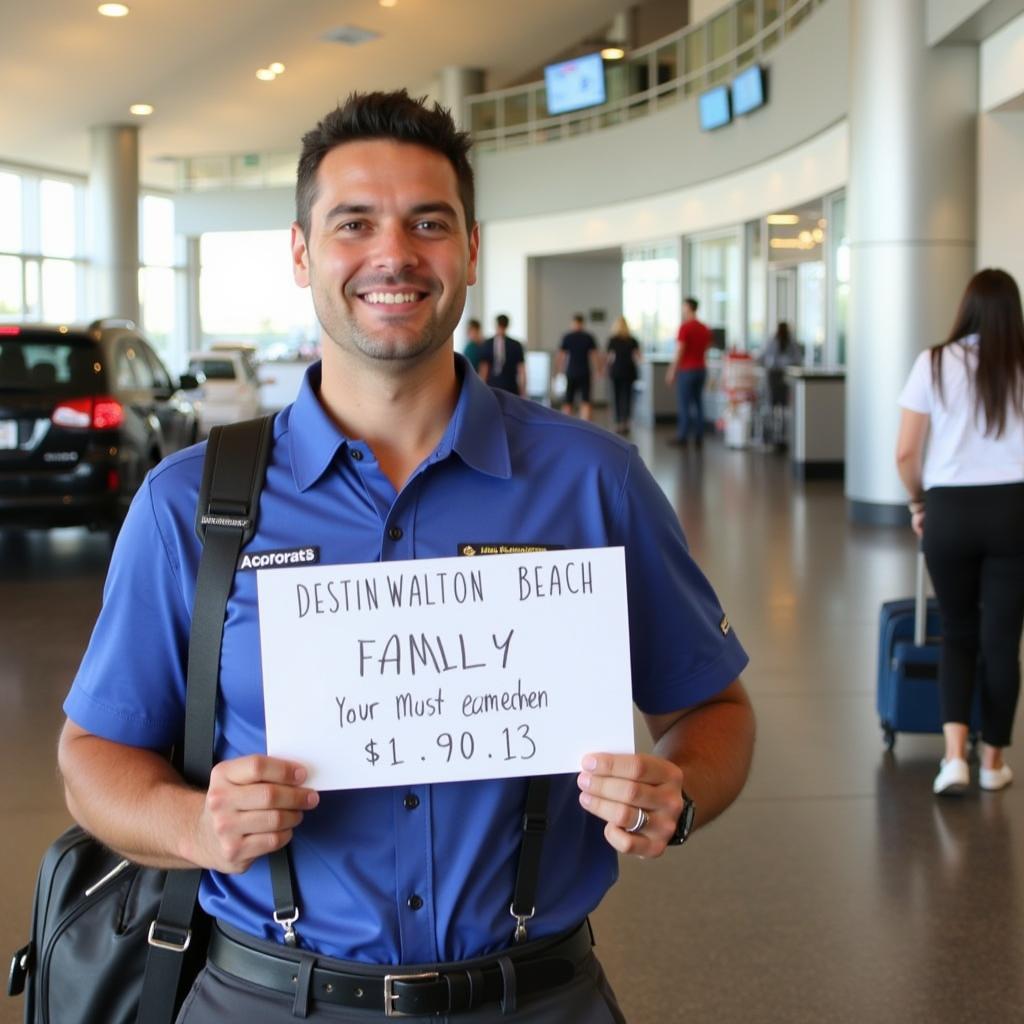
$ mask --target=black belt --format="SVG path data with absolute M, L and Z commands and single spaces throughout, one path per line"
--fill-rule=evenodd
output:
M 566 935 L 513 947 L 496 956 L 426 967 L 376 967 L 339 961 L 254 940 L 232 937 L 241 933 L 218 924 L 213 931 L 208 957 L 211 964 L 232 976 L 290 996 L 348 1007 L 381 1011 L 388 1017 L 439 1015 L 469 1010 L 486 1003 L 500 1003 L 512 1010 L 518 996 L 536 994 L 570 982 L 579 964 L 590 952 L 593 943 L 587 921 Z M 299 994 L 300 977 L 308 995 Z

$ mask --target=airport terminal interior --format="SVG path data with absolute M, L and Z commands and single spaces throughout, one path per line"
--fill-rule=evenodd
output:
M 405 88 L 441 102 L 473 137 L 481 270 L 454 342 L 462 350 L 470 316 L 490 335 L 500 313 L 526 347 L 527 398 L 559 406 L 558 344 L 577 313 L 603 350 L 618 318 L 625 317 L 641 351 L 630 439 L 665 493 L 751 660 L 743 676 L 758 722 L 753 770 L 739 800 L 719 819 L 655 861 L 620 858 L 620 877 L 592 918 L 599 956 L 629 1022 L 960 1022 L 1022 1019 L 1024 987 L 1024 789 L 981 792 L 975 780 L 960 798 L 935 798 L 931 784 L 944 749 L 939 734 L 884 734 L 876 706 L 881 604 L 914 593 L 918 553 L 894 459 L 901 389 L 917 353 L 947 337 L 961 292 L 975 270 L 999 266 L 1024 283 L 1024 0 L 516 0 L 377 0 L 129 1 L 122 5 L 58 0 L 0 18 L 0 345 L 39 324 L 137 328 L 193 408 L 197 435 L 214 422 L 216 377 L 235 373 L 258 407 L 275 411 L 290 402 L 321 341 L 309 295 L 292 284 L 289 242 L 300 135 L 349 92 Z M 55 760 L 64 699 L 97 616 L 113 542 L 109 524 L 46 527 L 17 519 L 4 480 L 20 438 L 0 429 L 0 760 L 7 837 L 0 846 L 0 951 L 12 952 L 27 939 L 34 875 L 46 846 L 70 823 Z M 675 446 L 676 395 L 665 379 L 686 297 L 713 333 L 702 409 L 708 430 L 703 446 Z M 762 362 L 780 322 L 788 323 L 799 351 L 786 372 L 786 406 L 772 404 Z M 614 430 L 609 385 L 595 381 L 594 422 Z M 0 1000 L 0 1024 L 22 1020 L 20 999 Z M 636 716 L 637 746 L 650 749 L 642 717 Z M 5 427 L 3 368 L 0 362 L 0 428 Z M 1018 742 L 1006 759 L 1021 774 Z

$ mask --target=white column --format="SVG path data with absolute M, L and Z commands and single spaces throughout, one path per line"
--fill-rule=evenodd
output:
M 916 354 L 946 337 L 960 296 L 975 266 L 975 169 L 978 57 L 974 46 L 929 47 L 926 42 L 926 0 L 851 0 L 851 47 L 849 229 L 851 252 L 850 337 L 847 356 L 846 489 L 851 519 L 867 523 L 898 523 L 905 520 L 905 494 L 895 470 L 894 454 L 899 416 L 897 398 Z
M 140 312 L 138 288 L 139 254 L 139 225 L 138 221 L 139 187 L 138 128 L 132 125 L 100 125 L 90 129 L 91 158 L 89 184 L 90 226 L 90 250 L 93 274 L 92 315 L 96 317 L 122 317 L 138 321 Z
M 450 110 L 457 126 L 462 130 L 468 130 L 465 113 L 465 97 L 484 91 L 484 73 L 480 70 L 448 66 L 441 69 L 439 79 L 439 103 Z

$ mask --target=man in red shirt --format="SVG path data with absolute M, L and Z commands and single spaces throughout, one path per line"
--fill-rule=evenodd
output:
M 697 449 L 702 446 L 704 427 L 704 415 L 702 401 L 702 394 L 706 378 L 705 355 L 712 342 L 711 330 L 697 318 L 698 299 L 689 296 L 683 303 L 683 321 L 678 331 L 676 355 L 666 374 L 666 381 L 670 386 L 675 382 L 677 398 L 678 419 L 676 436 L 668 443 L 686 448 L 692 430 Z

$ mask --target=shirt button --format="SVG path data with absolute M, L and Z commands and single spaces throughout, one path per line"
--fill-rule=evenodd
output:
M 363 454 L 361 450 L 353 448 L 349 450 L 352 459 L 356 461 L 362 461 L 363 457 Z
M 414 894 L 408 899 L 407 904 L 410 909 L 416 911 L 422 908 L 424 900 L 417 894 Z
M 399 527 L 393 526 L 388 530 L 388 535 L 391 540 L 397 541 L 403 538 L 403 530 Z
M 410 793 L 405 796 L 403 802 L 404 807 L 409 810 L 414 810 L 419 806 L 420 800 L 415 794 Z

